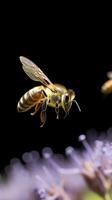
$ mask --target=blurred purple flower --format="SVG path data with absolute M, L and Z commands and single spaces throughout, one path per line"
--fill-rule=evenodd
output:
M 79 141 L 83 142 L 84 149 L 80 151 L 76 150 L 72 147 L 66 147 L 66 156 L 54 154 L 50 148 L 44 148 L 42 152 L 42 157 L 41 159 L 39 153 L 35 151 L 23 153 L 23 164 L 17 159 L 12 159 L 9 166 L 5 169 L 7 179 L 3 181 L 3 177 L 0 182 L 0 200 L 83 200 L 83 196 L 88 184 L 90 189 L 98 194 L 104 198 L 110 200 L 109 195 L 112 188 L 112 128 L 110 128 L 106 134 L 100 134 L 103 136 L 93 140 L 93 135 L 95 135 L 92 130 L 89 134 L 89 136 L 92 135 L 91 139 L 90 139 L 84 135 L 79 136 Z
M 68 157 L 70 161 L 71 165 L 71 169 L 66 169 L 64 168 L 59 171 L 63 174 L 81 174 L 85 180 L 87 184 L 92 190 L 100 195 L 105 198 L 111 191 L 112 189 L 112 128 L 110 128 L 104 136 L 102 133 L 102 137 L 94 141 L 92 140 L 89 145 L 86 139 L 86 135 L 80 135 L 79 140 L 80 141 L 82 142 L 85 149 L 81 152 L 76 151 L 73 147 L 68 147 L 66 150 L 66 154 Z M 92 130 L 91 133 L 92 135 Z

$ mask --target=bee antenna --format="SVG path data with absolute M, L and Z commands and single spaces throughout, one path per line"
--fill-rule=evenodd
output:
M 73 100 L 76 104 L 78 108 L 79 112 L 81 112 L 81 109 L 77 101 L 75 100 Z

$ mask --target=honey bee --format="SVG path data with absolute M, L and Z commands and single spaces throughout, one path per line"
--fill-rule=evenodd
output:
M 76 100 L 75 99 L 75 92 L 71 89 L 66 89 L 66 87 L 62 85 L 58 84 L 53 84 L 49 79 L 43 72 L 39 67 L 30 60 L 25 57 L 21 56 L 20 57 L 20 62 L 22 63 L 22 67 L 24 71 L 32 80 L 41 82 L 43 84 L 42 85 L 35 87 L 31 89 L 22 96 L 17 105 L 17 108 L 18 112 L 25 112 L 29 110 L 33 107 L 35 108 L 33 113 L 31 113 L 31 115 L 35 115 L 39 110 L 41 110 L 40 113 L 41 127 L 43 127 L 46 121 L 46 114 L 47 106 L 49 106 L 55 108 L 56 116 L 57 114 L 57 119 L 59 119 L 59 108 L 62 107 L 62 108 L 65 112 L 65 117 L 67 116 L 71 108 L 73 102 L 75 102 L 80 112 L 81 110 Z
M 107 77 L 110 79 L 108 80 L 103 84 L 101 88 L 101 92 L 105 94 L 109 94 L 112 93 L 112 72 L 108 72 L 107 75 Z

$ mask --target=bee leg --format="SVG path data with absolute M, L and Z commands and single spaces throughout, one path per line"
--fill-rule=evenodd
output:
M 56 119 L 59 119 L 59 105 L 57 103 L 56 106 L 55 111 L 57 115 Z
M 68 116 L 69 112 L 65 112 L 65 114 L 64 119 Z
M 41 106 L 41 104 L 39 102 L 35 107 L 35 111 L 33 113 L 29 113 L 33 116 L 37 113 Z
M 35 107 L 35 111 L 32 113 L 31 114 L 32 116 L 36 114 L 40 108 L 46 96 L 46 94 L 44 90 L 45 89 L 42 89 L 40 94 L 43 95 L 43 98 L 40 98 L 41 100 L 37 102 L 36 106 Z
M 40 127 L 43 127 L 46 121 L 47 116 L 45 111 L 40 113 L 40 118 L 42 123 Z
M 46 121 L 47 116 L 46 113 L 46 112 L 48 101 L 47 97 L 43 102 L 41 109 L 40 118 L 42 123 L 40 127 L 43 127 Z

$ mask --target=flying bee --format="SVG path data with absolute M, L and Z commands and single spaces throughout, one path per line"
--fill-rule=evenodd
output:
M 101 92 L 105 94 L 109 94 L 112 93 L 112 72 L 108 72 L 107 75 L 107 77 L 110 79 L 108 80 L 103 84 L 101 88 Z
M 76 100 L 75 99 L 75 92 L 71 89 L 66 89 L 66 87 L 62 85 L 58 84 L 53 84 L 38 66 L 28 59 L 26 57 L 20 56 L 20 60 L 22 64 L 22 67 L 24 71 L 32 80 L 41 82 L 43 84 L 42 85 L 35 87 L 31 89 L 22 96 L 17 105 L 17 108 L 18 112 L 25 112 L 29 110 L 33 107 L 35 108 L 34 112 L 30 114 L 33 115 L 35 115 L 40 109 L 40 119 L 42 124 L 41 127 L 45 124 L 46 120 L 46 114 L 47 106 L 53 107 L 55 110 L 57 117 L 58 120 L 59 118 L 59 108 L 62 107 L 62 108 L 65 112 L 65 117 L 68 115 L 69 111 L 71 108 L 73 102 L 75 102 L 80 112 L 81 110 Z

